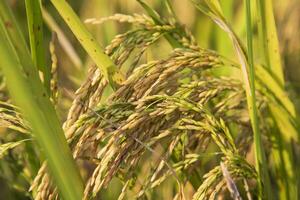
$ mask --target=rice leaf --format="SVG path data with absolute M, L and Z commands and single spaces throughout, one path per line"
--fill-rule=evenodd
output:
M 38 70 L 42 72 L 43 78 L 43 82 L 45 86 L 46 90 L 49 95 L 50 91 L 50 80 L 51 78 L 50 67 L 46 66 L 44 53 L 43 28 L 43 22 L 40 5 L 40 0 L 25 0 L 26 9 L 28 26 L 29 35 L 31 51 L 31 54 L 34 65 L 36 66 Z
M 0 66 L 6 78 L 9 91 L 12 98 L 20 109 L 24 117 L 29 123 L 40 145 L 44 150 L 44 152 L 49 163 L 50 169 L 61 193 L 63 198 L 73 200 L 81 199 L 83 192 L 83 187 L 81 179 L 67 144 L 60 122 L 42 84 L 38 77 L 38 74 L 28 74 L 22 70 L 24 70 L 24 65 L 17 56 L 16 50 L 13 47 L 12 43 L 8 34 L 5 30 L 5 26 L 1 19 L 0 24 Z M 36 85 L 34 87 L 30 85 L 31 79 L 34 80 Z M 35 68 L 33 64 L 25 66 L 28 68 Z M 27 57 L 27 63 L 31 63 L 30 57 Z
M 274 75 L 276 78 L 280 83 L 280 84 L 284 85 L 284 77 L 282 64 L 280 53 L 276 27 L 273 11 L 273 5 L 272 0 L 257 0 L 258 25 L 259 37 L 260 44 L 262 44 L 263 50 L 262 52 L 263 58 L 262 58 L 264 62 Z
M 82 62 L 79 56 L 72 45 L 70 41 L 63 31 L 58 25 L 54 19 L 51 15 L 46 9 L 42 7 L 42 12 L 43 18 L 45 22 L 51 31 L 56 33 L 57 35 L 58 40 L 60 44 L 73 63 L 76 68 L 79 69 L 82 67 Z

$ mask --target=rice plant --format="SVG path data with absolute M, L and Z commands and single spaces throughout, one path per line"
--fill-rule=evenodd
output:
M 1 0 L 0 5 L 0 127 L 0 199 L 34 199 L 39 200 L 62 199 L 70 200 L 111 199 L 172 199 L 177 200 L 232 199 L 299 199 L 299 141 L 300 128 L 297 80 L 291 78 L 294 69 L 291 64 L 298 65 L 300 59 L 291 57 L 300 51 L 300 43 L 290 30 L 300 22 L 298 1 L 251 1 L 187 0 L 183 1 L 159 0 L 116 1 L 94 0 L 77 2 L 53 0 L 47 1 L 31 0 L 19 1 Z

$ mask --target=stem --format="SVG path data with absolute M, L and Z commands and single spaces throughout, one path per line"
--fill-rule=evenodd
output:
M 251 7 L 250 0 L 246 0 L 246 12 L 247 34 L 247 42 L 248 52 L 249 74 L 249 79 L 251 92 L 250 99 L 250 104 L 247 105 L 253 109 L 249 109 L 251 118 L 252 127 L 254 134 L 255 157 L 256 159 L 256 169 L 258 173 L 259 194 L 259 198 L 268 197 L 266 198 L 271 198 L 270 182 L 266 162 L 265 153 L 262 145 L 261 136 L 259 128 L 256 103 L 255 86 L 255 74 L 253 54 L 253 45 L 252 43 L 253 39 L 252 30 Z M 264 182 L 264 186 L 262 185 Z
M 113 62 L 108 55 L 105 54 L 104 51 L 84 25 L 76 14 L 70 6 L 65 0 L 51 0 L 51 1 L 74 34 L 84 48 L 95 63 L 100 69 L 104 76 L 109 82 L 109 83 L 115 91 L 119 86 L 125 79 L 121 73 L 118 68 Z
M 35 82 L 40 80 L 38 76 L 38 71 L 36 67 L 32 67 L 32 63 L 30 59 L 29 58 L 31 57 L 29 51 L 28 47 L 21 31 L 16 21 L 10 8 L 6 2 L 5 0 L 4 1 L 0 1 L 0 16 L 1 20 L 5 27 L 5 31 L 9 36 L 10 41 L 14 48 L 15 52 L 18 56 L 19 62 L 22 63 L 22 67 L 24 71 L 32 77 L 32 78 L 27 80 L 30 82 L 30 87 L 36 91 L 37 92 L 39 92 L 39 88 L 35 88 L 38 84 Z
M 43 22 L 39 0 L 25 0 L 27 17 L 29 35 L 32 59 L 34 64 L 37 68 L 39 70 L 43 73 L 43 81 L 47 92 L 50 93 L 50 86 L 51 72 L 50 68 L 46 66 L 45 61 L 44 49 L 43 42 Z

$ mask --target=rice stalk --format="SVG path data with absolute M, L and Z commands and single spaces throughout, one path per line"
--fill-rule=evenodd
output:
M 249 0 L 246 0 L 246 10 L 247 32 L 247 39 L 248 55 L 249 69 L 250 83 L 252 94 L 250 103 L 253 103 L 249 107 L 250 113 L 252 120 L 252 124 L 254 135 L 255 154 L 256 158 L 256 166 L 258 174 L 259 180 L 258 178 L 259 186 L 259 198 L 265 196 L 268 198 L 272 198 L 272 194 L 270 188 L 270 184 L 269 175 L 267 169 L 265 151 L 263 148 L 262 142 L 261 135 L 259 131 L 259 123 L 258 119 L 256 103 L 255 86 L 255 71 L 254 67 L 253 46 L 252 22 L 251 9 L 251 4 Z
M 117 89 L 120 84 L 125 80 L 123 76 L 112 61 L 104 52 L 100 45 L 97 42 L 93 36 L 89 32 L 70 6 L 66 1 L 52 0 L 51 1 L 58 11 L 62 17 L 69 26 L 74 34 L 78 40 L 88 53 L 94 61 L 101 71 L 106 80 L 108 81 L 113 89 Z

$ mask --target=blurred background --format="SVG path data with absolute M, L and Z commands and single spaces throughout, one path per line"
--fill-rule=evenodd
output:
M 93 64 L 69 29 L 49 1 L 43 1 L 44 9 L 44 14 L 45 54 L 47 58 L 48 65 L 51 65 L 49 49 L 49 43 L 51 40 L 53 31 L 62 33 L 65 37 L 63 41 L 54 40 L 58 62 L 58 110 L 62 120 L 66 118 L 67 111 L 71 104 L 74 93 L 84 79 L 89 68 Z M 287 82 L 286 87 L 299 110 L 300 102 L 296 97 L 296 93 L 300 93 L 300 0 L 275 0 L 274 7 L 277 27 L 285 76 Z M 225 33 L 208 18 L 195 9 L 189 0 L 171 0 L 171 1 L 180 23 L 187 27 L 192 33 L 201 47 L 215 50 L 225 56 L 236 60 L 235 53 L 227 34 Z M 145 12 L 136 0 L 67 0 L 84 22 L 88 18 L 97 18 L 106 17 L 117 13 L 130 14 L 137 13 L 141 14 Z M 24 157 L 18 154 L 4 157 L 0 164 L 0 199 L 30 199 L 30 197 L 24 197 L 23 192 L 28 190 L 29 183 L 22 173 L 18 165 L 11 166 L 11 159 L 15 159 L 16 163 Z M 246 36 L 245 10 L 244 5 L 242 0 L 220 0 L 226 17 L 239 37 L 245 40 Z M 98 25 L 87 24 L 88 29 L 92 32 L 102 46 L 108 45 L 115 35 L 129 30 L 131 25 L 118 23 L 111 21 Z M 9 0 L 10 5 L 25 36 L 28 38 L 25 5 L 24 1 L 20 0 Z M 159 43 L 153 45 L 146 54 L 146 59 L 152 59 L 165 57 L 169 53 L 171 49 L 168 43 L 162 39 Z M 113 182 L 107 190 L 102 192 L 103 199 L 117 199 L 121 186 L 118 180 L 113 180 Z M 157 191 L 157 199 L 172 199 L 172 188 L 168 187 L 168 180 Z M 168 17 L 166 10 L 161 0 L 146 0 L 162 17 Z M 9 141 L 10 139 L 4 136 L 7 130 L 1 130 L 0 135 L 0 141 Z M 22 149 L 17 148 L 16 151 L 22 152 Z M 260 51 L 256 47 L 255 54 Z M 71 44 L 66 46 L 63 42 Z M 13 133 L 9 137 L 14 137 Z

